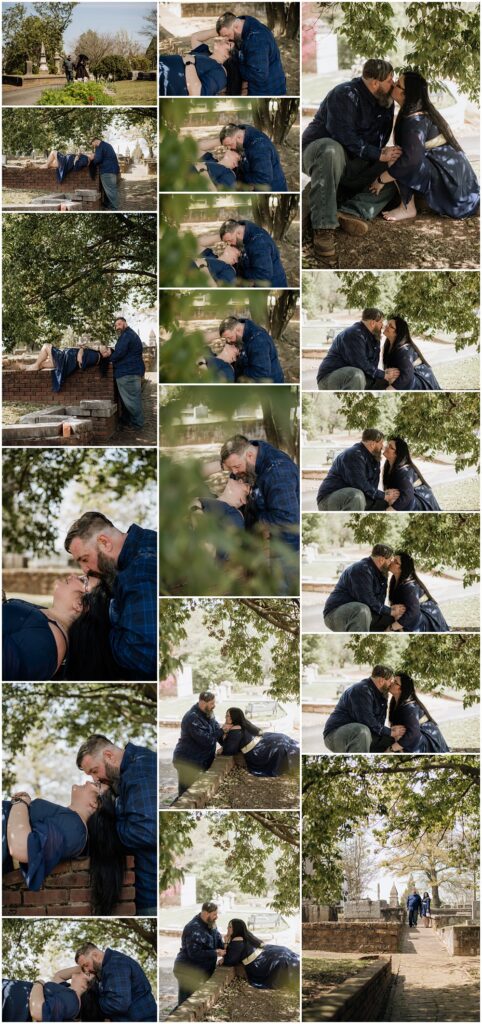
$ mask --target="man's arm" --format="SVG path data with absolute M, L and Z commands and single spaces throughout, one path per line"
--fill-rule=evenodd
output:
M 124 338 L 120 337 L 117 342 L 114 349 L 110 351 L 112 352 L 110 360 L 113 365 L 120 362 L 127 356 L 129 348 L 130 342 L 128 337 Z
M 256 34 L 255 41 L 253 37 L 248 48 L 248 54 L 244 48 L 245 59 L 243 67 L 243 74 L 245 74 L 248 82 L 257 90 L 269 96 L 269 44 L 262 38 Z
M 262 237 L 256 241 L 251 243 L 249 252 L 247 256 L 249 263 L 249 276 L 259 285 L 266 283 L 271 285 L 274 273 L 273 263 L 271 253 Z
M 350 696 L 353 717 L 356 722 L 367 726 L 371 732 L 378 736 L 391 735 L 390 728 L 380 723 L 375 714 L 374 707 L 374 697 L 366 690 L 360 690 L 353 692 Z
M 130 968 L 120 960 L 116 960 L 114 972 L 113 968 L 108 972 L 103 971 L 101 989 L 99 993 L 99 1004 L 105 1017 L 115 1019 L 128 1020 L 127 1014 L 132 1003 L 132 992 Z M 122 1014 L 127 1016 L 118 1016 Z
M 251 145 L 247 160 L 249 171 L 249 179 L 255 186 L 263 186 L 264 190 L 269 190 L 273 179 L 273 172 L 271 147 L 262 139 L 258 139 Z
M 278 464 L 271 469 L 265 476 L 262 489 L 266 508 L 262 510 L 260 521 L 274 524 L 299 523 L 299 508 L 298 483 L 294 469 Z
M 271 364 L 269 344 L 262 335 L 259 339 L 255 339 L 250 348 L 248 358 L 248 364 L 244 375 L 255 380 L 268 379 L 271 377 Z
M 121 779 L 123 793 L 122 804 L 119 800 L 116 809 L 116 821 L 117 831 L 122 843 L 128 848 L 137 849 L 145 849 L 156 848 L 157 838 L 157 830 L 156 781 L 136 771 L 136 777 L 132 777 L 134 773 L 131 767 Z M 121 808 L 117 814 L 117 807 Z
M 372 501 L 378 498 L 384 498 L 383 491 L 379 490 L 377 486 L 372 484 L 368 478 L 366 464 L 361 451 L 350 451 L 345 454 L 345 481 L 347 486 L 358 488 Z
M 144 559 L 134 567 L 132 576 L 123 584 L 118 597 L 114 601 L 116 617 L 112 622 L 110 638 L 112 653 L 118 664 L 132 671 L 139 671 L 149 678 L 156 678 L 156 663 L 157 641 L 156 635 L 157 605 L 156 595 L 157 587 L 157 577 L 156 558 L 154 554 L 151 559 Z
M 362 600 L 376 615 L 380 615 L 386 612 L 390 613 L 390 609 L 383 601 L 381 604 L 379 599 L 374 592 L 373 579 L 368 567 L 362 565 L 352 566 L 352 573 L 351 575 L 352 581 L 355 585 L 358 596 L 353 598 L 355 600 Z

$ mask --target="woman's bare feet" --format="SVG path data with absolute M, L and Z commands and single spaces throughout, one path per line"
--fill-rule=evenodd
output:
M 389 222 L 397 222 L 407 220 L 412 220 L 416 218 L 417 212 L 414 199 L 412 198 L 406 207 L 402 204 L 396 209 L 382 212 L 382 217 Z

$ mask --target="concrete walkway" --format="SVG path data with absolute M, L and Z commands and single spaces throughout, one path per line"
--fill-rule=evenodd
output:
M 47 88 L 57 90 L 64 88 L 67 82 L 57 83 L 47 83 L 45 80 L 42 85 L 24 86 L 3 86 L 2 93 L 2 102 L 4 106 L 16 107 L 19 106 L 31 106 L 37 104 L 42 94 Z
M 392 968 L 395 980 L 384 1020 L 395 1022 L 428 1021 L 432 1022 L 453 1021 L 479 1021 L 479 985 L 473 978 L 480 960 L 476 957 L 454 957 L 449 955 L 442 942 L 434 930 L 421 927 L 410 929 L 406 927 L 403 938 L 402 953 L 392 955 Z

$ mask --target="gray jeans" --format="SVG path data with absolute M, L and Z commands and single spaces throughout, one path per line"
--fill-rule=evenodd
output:
M 326 497 L 321 499 L 317 504 L 320 511 L 363 511 L 366 507 L 366 499 L 364 493 L 359 489 L 352 487 L 344 487 L 333 492 Z
M 352 722 L 339 727 L 324 737 L 324 743 L 329 750 L 334 753 L 342 753 L 357 752 L 366 753 L 370 751 L 372 737 L 370 729 L 367 726 L 357 722 Z
M 325 624 L 331 631 L 338 632 L 370 632 L 370 628 L 372 616 L 371 609 L 366 605 L 359 602 L 349 602 L 324 615 L 324 620 Z
M 117 173 L 102 173 L 101 171 L 100 176 L 102 187 L 104 191 L 107 202 L 107 209 L 117 210 L 119 208 L 118 203 Z
M 372 194 L 367 187 L 352 198 L 338 205 L 337 194 L 339 185 L 347 164 L 347 155 L 343 146 L 332 138 L 313 140 L 303 151 L 302 162 L 303 169 L 311 180 L 311 188 L 309 200 L 312 226 L 314 230 L 338 228 L 337 209 L 348 212 L 364 220 L 370 221 L 380 213 L 397 192 L 395 184 L 387 183 L 378 195 Z M 379 174 L 375 168 L 373 178 Z
M 345 366 L 331 372 L 321 379 L 317 381 L 318 390 L 365 390 L 367 381 L 364 373 L 360 368 L 349 366 Z
M 122 418 L 127 426 L 142 427 L 144 422 L 142 407 L 142 378 L 138 375 L 127 375 L 116 379 L 116 383 L 124 408 L 124 415 Z

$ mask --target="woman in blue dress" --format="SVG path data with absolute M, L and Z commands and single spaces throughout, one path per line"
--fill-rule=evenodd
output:
M 109 641 L 110 625 L 109 609 L 113 591 L 106 580 L 88 576 L 77 576 L 72 574 L 55 582 L 52 602 L 49 607 L 42 607 L 24 599 L 12 598 L 4 600 L 2 618 L 2 644 L 3 680 L 8 681 L 38 681 L 63 678 L 88 681 L 117 680 L 122 677 L 122 670 L 116 664 L 112 655 Z
M 445 619 L 437 602 L 433 599 L 428 590 L 417 575 L 413 559 L 407 552 L 397 551 L 394 556 L 389 568 L 392 575 L 389 586 L 388 594 L 391 605 L 403 604 L 406 610 L 399 620 L 390 626 L 390 631 L 421 632 L 449 632 L 450 628 Z
M 70 173 L 80 171 L 89 166 L 90 176 L 95 180 L 96 170 L 96 166 L 92 163 L 93 157 L 93 153 L 64 154 L 60 151 L 52 150 L 45 164 L 41 165 L 39 169 L 55 169 L 58 182 L 61 184 Z
M 267 777 L 274 777 L 299 771 L 300 744 L 287 735 L 274 732 L 264 732 L 247 719 L 240 708 L 233 707 L 227 710 L 223 728 L 224 736 L 221 742 L 223 755 L 228 756 L 243 753 L 249 774 Z
M 2 861 L 4 875 L 14 869 L 14 860 L 19 862 L 19 867 L 29 891 L 38 892 L 46 879 L 61 861 L 88 855 L 90 859 L 91 893 L 92 913 L 108 916 L 119 901 L 125 867 L 125 851 L 118 837 L 115 816 L 115 798 L 109 789 L 101 793 L 95 783 L 87 781 L 84 785 L 72 785 L 70 805 L 66 806 L 40 798 L 32 799 L 27 792 L 16 792 L 11 799 L 2 801 Z
M 2 1021 L 19 1022 L 42 1021 L 46 1022 L 87 1021 L 101 1021 L 105 1019 L 100 1008 L 98 1000 L 98 984 L 94 978 L 90 978 L 78 968 L 57 971 L 50 982 L 39 979 L 33 981 L 2 979 Z
M 218 497 L 202 497 L 197 499 L 191 510 L 196 516 L 201 513 L 211 519 L 216 526 L 215 559 L 220 562 L 227 563 L 231 560 L 233 553 L 237 553 L 243 542 L 245 531 L 245 521 L 242 509 L 246 504 L 252 486 L 254 482 L 254 476 L 248 474 L 238 474 L 236 479 L 230 477 L 227 481 L 224 489 Z M 208 542 L 213 543 L 211 535 Z
M 159 88 L 160 96 L 198 96 L 239 95 L 241 91 L 241 79 L 239 64 L 233 43 L 225 39 L 219 38 L 213 39 L 211 49 L 201 37 L 193 36 L 191 40 L 191 47 L 187 55 L 175 54 L 166 55 L 161 53 L 159 57 Z
M 427 927 L 431 927 L 431 898 L 428 892 L 426 891 L 423 893 L 422 900 L 421 917 L 423 926 L 427 928 Z
M 402 150 L 402 156 L 376 179 L 372 186 L 372 191 L 379 191 L 385 183 L 395 181 L 400 193 L 401 203 L 397 209 L 384 212 L 382 216 L 388 222 L 414 219 L 417 215 L 414 193 L 422 196 L 432 210 L 437 214 L 455 219 L 464 219 L 472 216 L 477 212 L 480 201 L 480 190 L 475 174 L 468 159 L 446 121 L 430 101 L 427 82 L 418 71 L 406 71 L 392 87 L 392 98 L 401 106 L 394 127 L 394 141 Z
M 382 382 L 386 390 L 401 390 L 405 391 L 430 390 L 441 390 L 440 386 L 432 369 L 411 337 L 407 322 L 402 318 L 396 315 L 388 320 L 383 329 L 385 340 L 382 357 L 384 370 L 394 368 L 399 370 L 399 376 L 392 385 Z
M 98 350 L 87 347 L 73 347 L 65 349 L 60 349 L 50 343 L 44 343 L 41 348 L 34 364 L 24 367 L 28 373 L 51 368 L 52 390 L 56 393 L 61 391 L 64 381 L 75 372 L 79 370 L 83 371 L 96 366 L 100 367 L 101 372 L 106 375 L 110 357 L 104 357 Z
M 412 461 L 407 441 L 398 436 L 388 438 L 383 454 L 386 460 L 383 469 L 382 477 L 384 490 L 391 489 L 399 489 L 400 495 L 386 511 L 442 511 L 431 489 L 421 473 Z
M 405 727 L 406 733 L 388 749 L 408 753 L 446 753 L 450 750 L 438 726 L 417 695 L 413 680 L 407 673 L 400 673 L 395 676 L 389 688 L 391 695 L 388 710 L 388 717 L 390 726 L 401 725 Z
M 289 989 L 296 992 L 299 987 L 299 956 L 286 947 L 264 943 L 249 931 L 243 919 L 232 919 L 228 925 L 226 940 L 227 951 L 223 961 L 223 966 L 235 966 L 241 963 L 245 969 L 247 978 L 251 986 L 267 989 Z
M 194 265 L 199 268 L 207 271 L 212 282 L 222 287 L 228 284 L 236 283 L 237 271 L 236 267 L 240 259 L 240 252 L 235 245 L 226 245 L 217 255 L 211 247 L 205 247 L 201 252 L 199 257 L 194 261 Z

